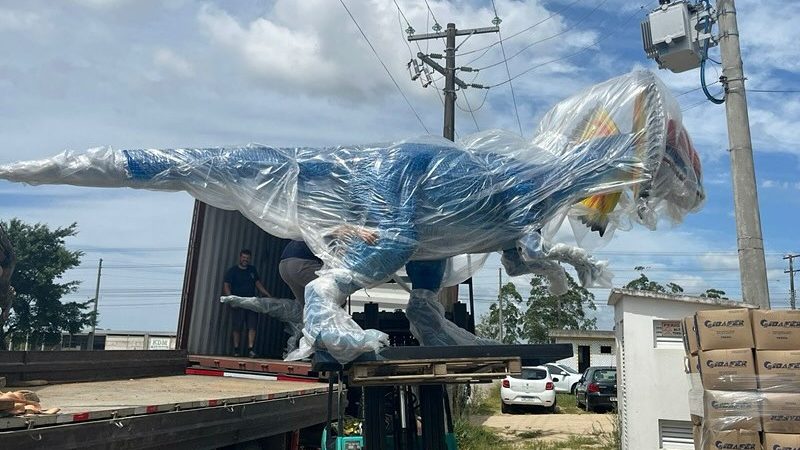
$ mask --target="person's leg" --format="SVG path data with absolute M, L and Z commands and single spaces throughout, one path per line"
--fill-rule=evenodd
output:
M 239 347 L 241 334 L 240 331 L 242 327 L 244 320 L 244 314 L 245 310 L 240 308 L 231 308 L 232 327 L 232 331 L 233 351 L 234 356 L 238 356 L 240 352 Z
M 301 283 L 298 277 L 298 273 L 304 260 L 297 258 L 290 258 L 281 261 L 279 265 L 279 273 L 284 282 L 288 285 L 296 300 L 302 303 L 304 302 L 304 288 L 307 283 Z
M 233 348 L 234 356 L 239 356 L 239 352 L 240 334 L 241 334 L 239 330 L 238 329 L 233 331 L 232 330 L 232 334 Z
M 246 314 L 246 322 L 248 333 L 248 343 L 247 356 L 252 357 L 257 357 L 254 348 L 256 335 L 256 331 L 258 324 L 258 314 L 254 311 L 247 310 L 245 314 Z

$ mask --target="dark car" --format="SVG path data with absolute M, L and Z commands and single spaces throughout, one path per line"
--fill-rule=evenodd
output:
M 579 406 L 583 406 L 588 411 L 592 411 L 603 408 L 606 409 L 612 409 L 616 407 L 617 399 L 617 373 L 615 367 L 607 366 L 595 366 L 587 368 L 575 388 L 576 402 Z

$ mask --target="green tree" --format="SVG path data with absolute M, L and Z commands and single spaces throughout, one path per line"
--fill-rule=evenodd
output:
M 547 279 L 535 275 L 530 281 L 531 289 L 526 311 L 523 318 L 523 337 L 530 343 L 549 343 L 549 330 L 553 329 L 574 330 L 591 330 L 596 329 L 596 318 L 590 318 L 587 313 L 591 310 L 596 310 L 593 294 L 586 289 L 577 284 L 571 276 L 567 274 L 569 290 L 567 293 L 557 296 L 549 294 Z
M 498 297 L 498 302 L 502 299 L 503 309 L 503 335 L 502 342 L 508 344 L 519 343 L 521 338 L 523 313 L 521 309 L 524 305 L 522 296 L 517 290 L 515 285 L 510 282 L 501 287 Z M 487 313 L 482 316 L 479 323 L 476 327 L 476 333 L 480 336 L 497 340 L 500 340 L 500 329 L 499 331 L 500 315 L 499 308 L 497 303 L 492 303 Z
M 700 297 L 712 298 L 721 299 L 728 299 L 728 297 L 726 297 L 726 293 L 725 291 L 713 288 L 711 288 L 700 294 Z
M 684 289 L 676 283 L 670 282 L 665 285 L 662 285 L 654 281 L 651 281 L 644 273 L 645 267 L 641 266 L 637 266 L 633 269 L 640 272 L 640 277 L 627 283 L 624 287 L 630 289 L 643 290 L 664 293 L 668 293 L 679 294 L 684 292 Z M 728 299 L 724 290 L 710 288 L 700 295 L 700 297 L 724 299 Z
M 61 282 L 62 276 L 66 271 L 79 265 L 82 252 L 68 250 L 65 245 L 65 239 L 76 235 L 76 223 L 64 228 L 50 229 L 47 225 L 41 224 L 30 225 L 13 218 L 8 224 L 3 223 L 16 254 L 16 266 L 11 281 L 16 293 L 12 306 L 12 312 L 5 326 L 0 328 L 0 347 L 5 348 L 9 336 L 13 336 L 14 344 L 24 342 L 27 336 L 30 344 L 35 348 L 42 344 L 50 345 L 59 341 L 62 331 L 77 333 L 85 326 L 91 324 L 92 314 L 89 310 L 90 301 L 61 303 L 61 299 L 64 295 L 74 292 L 79 285 L 78 281 Z
M 662 293 L 681 293 L 685 291 L 680 285 L 671 282 L 666 284 L 666 286 L 660 284 L 660 283 L 650 280 L 644 273 L 645 267 L 642 266 L 638 266 L 633 269 L 639 271 L 641 275 L 636 279 L 631 281 L 624 286 L 625 288 L 632 289 L 650 291 Z

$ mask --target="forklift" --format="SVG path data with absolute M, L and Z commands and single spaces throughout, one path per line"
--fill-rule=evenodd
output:
M 445 384 L 481 383 L 521 374 L 521 366 L 539 365 L 571 357 L 573 353 L 571 344 L 536 344 L 532 345 L 484 345 L 428 347 L 386 347 L 378 353 L 369 352 L 343 367 L 323 351 L 317 351 L 312 360 L 313 370 L 328 373 L 329 390 L 327 421 L 322 437 L 321 448 L 327 450 L 457 450 L 452 414 Z M 351 400 L 356 397 L 358 405 L 355 415 L 359 420 L 344 420 L 345 386 Z M 336 417 L 335 426 L 333 420 L 334 412 Z M 360 393 L 353 395 L 360 388 Z

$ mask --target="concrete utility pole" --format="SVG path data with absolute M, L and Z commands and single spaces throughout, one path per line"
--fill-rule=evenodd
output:
M 94 301 L 94 306 L 92 318 L 92 328 L 89 336 L 87 345 L 88 349 L 86 350 L 92 351 L 94 348 L 94 340 L 96 328 L 97 320 L 97 315 L 99 296 L 100 282 L 102 266 L 102 257 L 99 261 L 96 284 L 96 289 Z
M 739 40 L 739 35 L 734 0 L 718 0 L 716 6 L 718 16 L 719 38 L 723 69 L 722 75 L 725 88 L 725 101 L 734 196 L 734 209 L 737 227 L 737 241 L 743 301 L 765 308 L 770 307 L 764 250 L 756 185 L 749 121 Z
M 445 77 L 445 87 L 443 136 L 453 142 L 455 138 L 455 104 L 456 98 L 455 85 L 458 84 L 463 90 L 469 86 L 483 88 L 483 86 L 473 84 L 468 85 L 455 76 L 455 57 L 456 49 L 455 38 L 459 35 L 468 35 L 500 31 L 498 27 L 494 27 L 466 30 L 457 30 L 454 23 L 449 23 L 444 33 L 438 31 L 441 27 L 434 28 L 437 32 L 428 34 L 407 36 L 409 41 L 446 38 L 446 63 L 444 68 L 432 59 L 443 57 L 435 54 L 427 55 L 420 51 L 416 56 Z M 420 388 L 422 424 L 422 438 L 423 448 L 430 450 L 446 450 L 443 434 L 431 430 L 439 430 L 444 421 L 443 401 L 444 385 L 422 385 Z M 456 293 L 453 297 L 457 298 L 457 285 L 450 289 Z M 475 312 L 471 311 L 474 317 Z
M 503 340 L 503 307 L 502 284 L 502 268 L 498 268 L 499 283 L 498 298 L 498 312 L 499 334 L 499 340 L 502 344 Z
M 455 23 L 448 23 L 446 31 L 419 35 L 410 35 L 407 40 L 411 41 L 446 38 L 445 58 L 446 62 L 444 68 L 432 59 L 443 57 L 435 54 L 427 55 L 421 52 L 416 56 L 445 77 L 444 121 L 443 136 L 454 142 L 455 132 L 455 107 L 456 95 L 455 88 L 456 84 L 463 89 L 469 87 L 484 88 L 484 86 L 473 84 L 467 84 L 455 76 L 456 66 L 455 62 L 456 45 L 455 40 L 457 36 L 499 32 L 499 26 L 460 30 L 455 28 Z
M 793 259 L 800 257 L 800 254 L 789 254 L 782 258 L 789 261 L 789 270 L 783 272 L 790 274 L 790 307 L 792 310 L 796 309 L 796 294 L 794 284 L 794 272 L 800 272 L 800 269 L 793 269 Z

